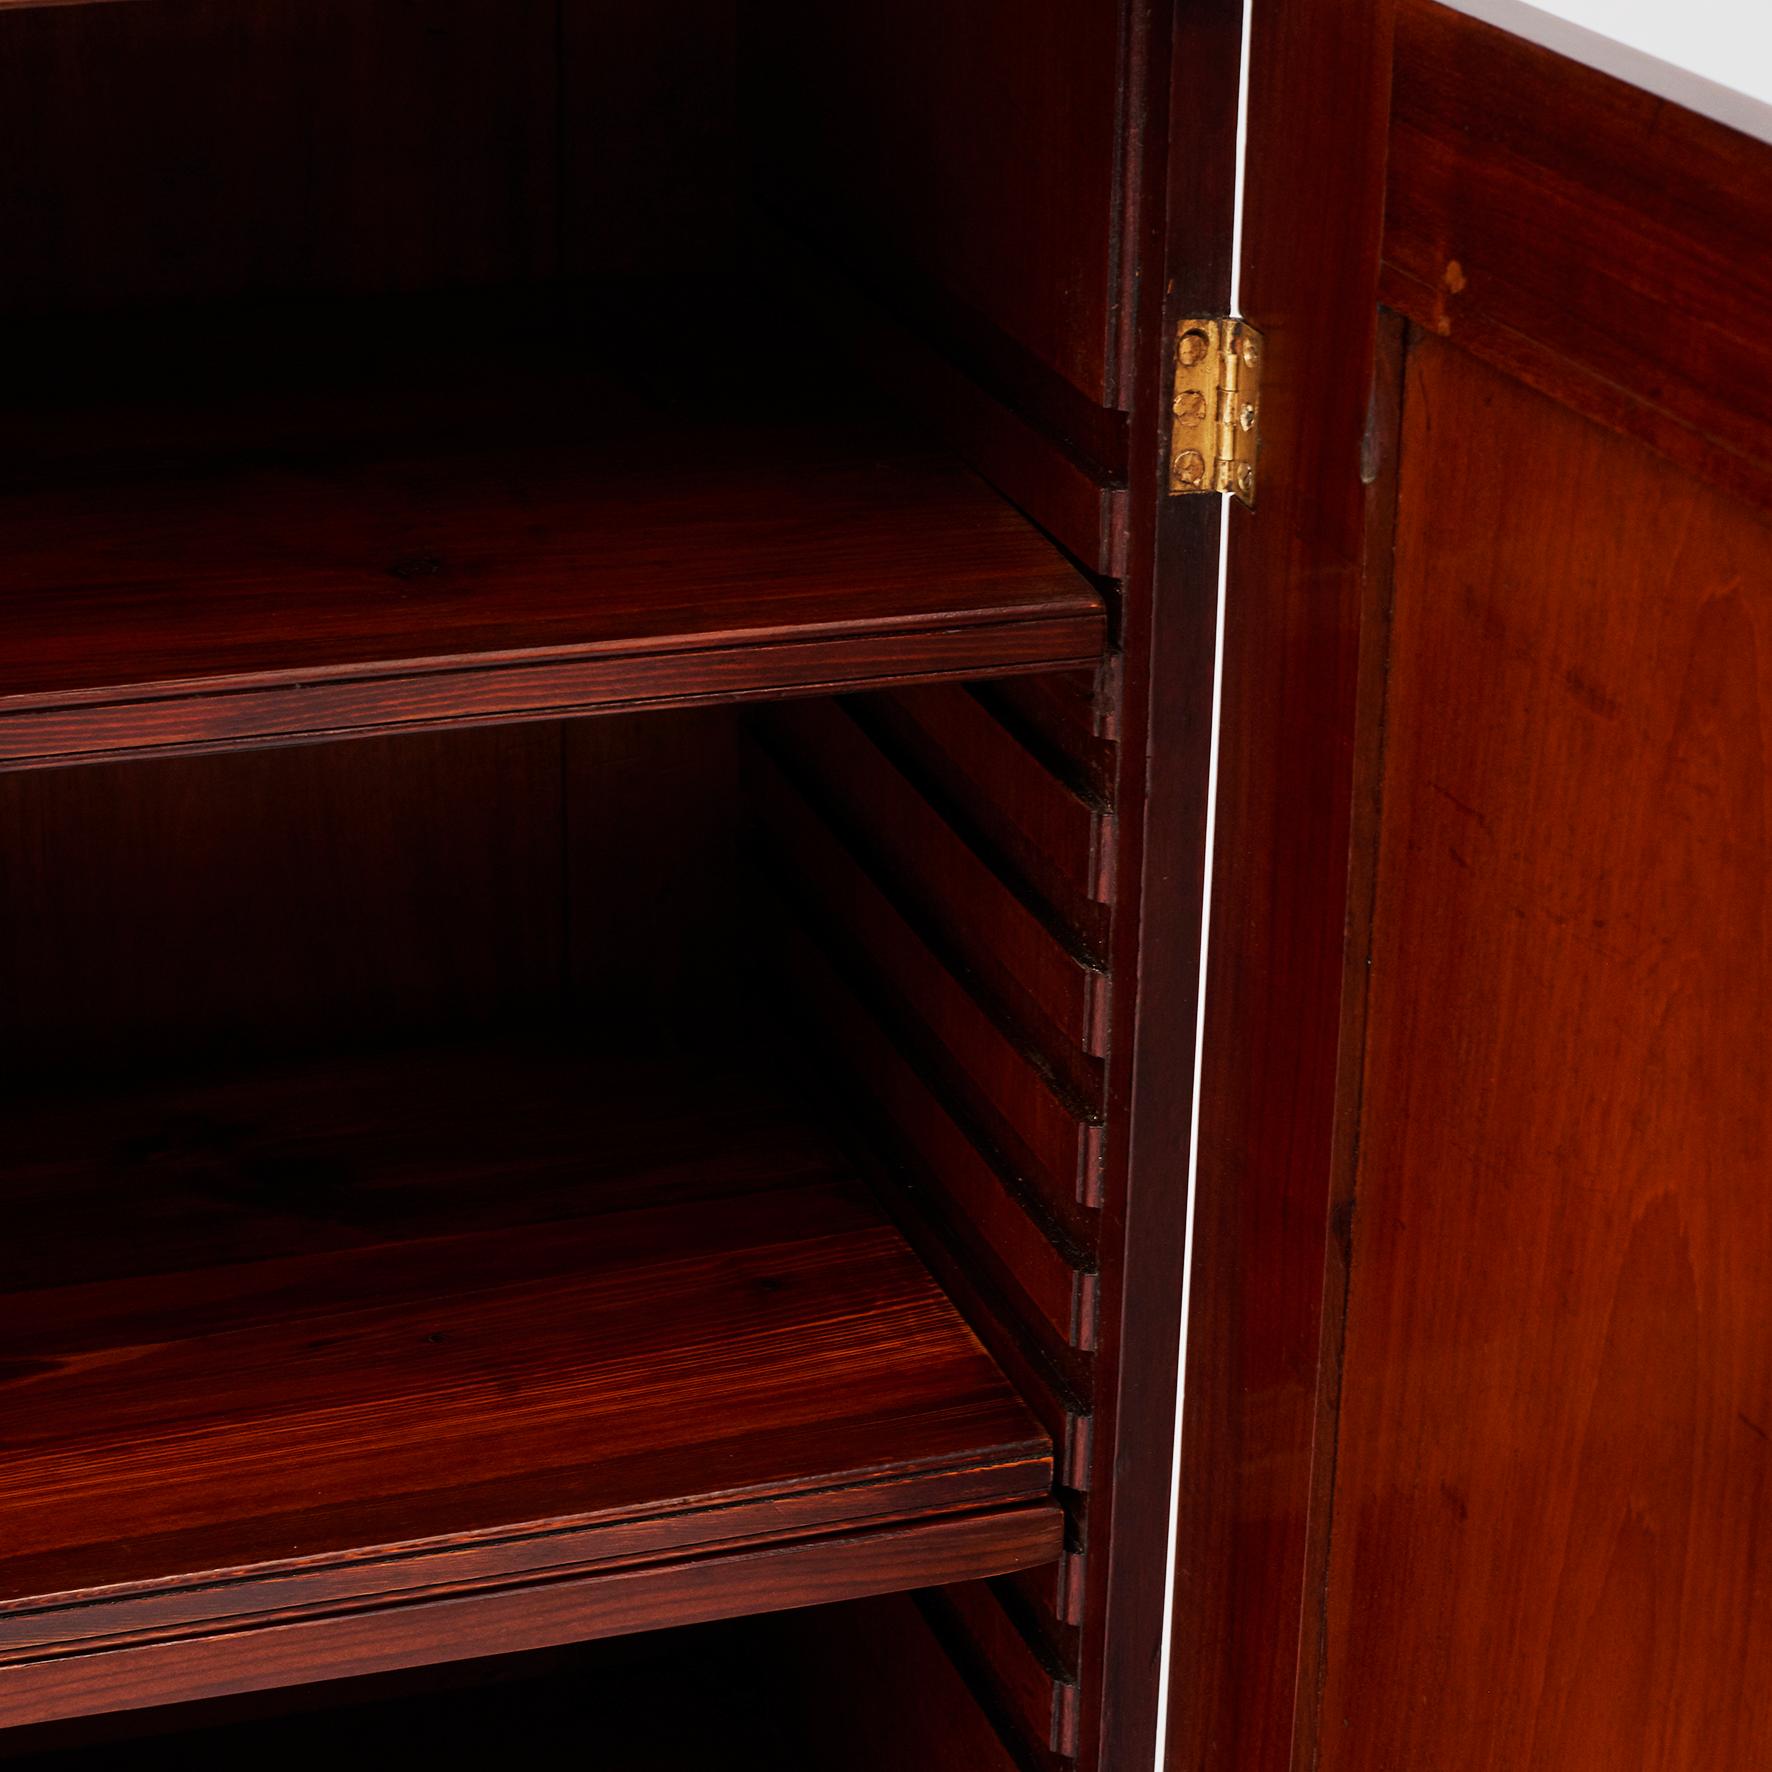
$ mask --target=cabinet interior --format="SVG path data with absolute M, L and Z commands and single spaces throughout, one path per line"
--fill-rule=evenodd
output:
M 914 1749 L 941 1763 L 1044 1765 L 1076 1754 L 1112 904 L 1115 587 L 1067 514 L 1036 522 L 860 371 L 807 151 L 822 130 L 880 194 L 879 142 L 818 87 L 819 20 L 788 6 L 646 9 L 470 0 L 143 0 L 0 10 L 0 315 L 19 339 L 0 396 L 0 1201 L 9 1225 L 0 1277 L 0 1717 L 19 1746 L 87 1753 L 136 1710 L 153 1739 L 212 1743 L 223 1696 L 309 1686 L 355 1716 L 363 1677 L 630 1635 L 660 1667 L 772 1665 L 775 1729 L 802 1715 L 841 1765 Z M 1110 380 L 1105 344 L 1041 383 L 1068 410 Z M 900 1701 L 939 1688 L 945 1722 Z

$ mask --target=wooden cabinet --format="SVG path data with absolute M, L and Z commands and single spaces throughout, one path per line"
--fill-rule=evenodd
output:
M 49 1765 L 234 1762 L 267 1739 L 350 1763 L 513 1740 L 653 1772 L 688 1764 L 1017 1772 L 1423 1767 L 1756 1764 L 1769 1742 L 1763 1702 L 1730 1692 L 1766 1647 L 1762 1214 L 1757 1213 L 1758 599 L 1765 568 L 1766 149 L 1426 4 L 1297 5 L 1245 35 L 1234 0 L 961 6 L 701 0 L 666 17 L 592 0 L 140 0 L 0 8 L 0 1020 L 0 1753 Z M 1212 417 L 1258 438 L 1252 505 L 1171 491 L 1193 411 L 1173 395 L 1183 323 L 1232 306 L 1261 355 L 1261 396 Z

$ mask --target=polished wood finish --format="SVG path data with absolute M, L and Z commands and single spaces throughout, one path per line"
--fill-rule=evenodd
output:
M 305 387 L 244 402 L 231 385 L 222 411 L 75 410 L 57 417 L 47 453 L 29 414 L 9 427 L 10 492 L 0 503 L 7 575 L 0 620 L 0 763 L 34 760 L 757 694 L 1074 662 L 1100 650 L 1101 599 L 1046 541 L 962 468 L 874 423 L 758 407 L 769 395 L 714 368 L 687 393 L 734 402 L 712 415 L 626 368 L 574 378 L 530 359 L 524 371 L 459 392 L 345 388 L 323 409 L 330 442 L 314 459 L 315 395 Z
M 1076 1627 L 1079 1763 L 1095 1772 L 1146 1765 L 1155 1757 L 1167 1576 L 1178 1338 L 1187 1232 L 1187 1160 L 1213 699 L 1213 626 L 1220 513 L 1214 500 L 1167 500 L 1173 336 L 1180 315 L 1220 309 L 1227 302 L 1234 185 L 1240 7 L 1134 5 L 1128 19 L 1133 78 L 1128 109 L 1144 126 L 1124 178 L 1128 210 L 1122 262 L 1135 276 L 1127 368 L 1129 520 L 1117 644 L 1090 705 L 1078 676 L 1041 678 L 1033 694 L 982 692 L 1047 741 L 1060 744 L 1069 779 L 1088 783 L 1114 810 L 1106 1116 L 1100 1226 L 1101 1337 L 1095 1357 L 1088 1502 L 1069 1514 L 1071 1556 L 1060 1566 L 1056 1612 Z
M 1267 340 L 1257 508 L 1232 507 L 1213 893 L 1181 1460 L 1168 1761 L 1170 1772 L 1276 1772 L 1293 1765 L 1294 1701 L 1315 1696 L 1297 1681 L 1300 1616 L 1314 1598 L 1309 1558 L 1312 1473 L 1322 1453 L 1317 1405 L 1341 1005 L 1365 513 L 1362 446 L 1373 375 L 1376 282 L 1389 94 L 1390 6 L 1315 2 L 1254 17 L 1241 307 Z
M 898 1596 L 769 1620 L 768 1652 L 776 1663 L 800 1670 L 805 1678 L 795 1682 L 801 1736 L 793 1743 L 795 1754 L 777 1764 L 816 1767 L 831 1763 L 833 1772 L 898 1772 L 911 1766 L 935 1772 L 1024 1772 L 912 1596 Z
M 1093 805 L 1112 806 L 1119 755 L 1115 745 L 1121 727 L 1125 657 L 1123 644 L 1119 652 L 1109 651 L 1096 671 L 1049 671 L 1036 676 L 969 685 L 973 694 L 1059 777 Z M 1112 867 L 1116 852 L 1110 848 L 1104 864 Z
M 1397 23 L 1397 77 L 1385 218 L 1383 298 L 1423 325 L 1589 417 L 1638 438 L 1668 457 L 1670 481 L 1690 471 L 1762 506 L 1772 505 L 1772 251 L 1772 190 L 1763 143 L 1426 0 L 1402 0 Z
M 1074 1678 L 1068 1677 L 1055 1656 L 1045 1652 L 1035 1633 L 1024 1626 L 989 1582 L 970 1582 L 947 1588 L 923 1600 L 927 1609 L 964 1642 L 960 1652 L 1001 1710 L 1024 1749 L 1073 1761 L 1078 1751 L 1078 1691 Z
M 856 1158 L 890 1205 L 920 1254 L 1033 1409 L 1055 1444 L 1057 1478 L 1065 1488 L 1084 1489 L 1089 1483 L 1091 1363 L 1074 1353 L 1042 1295 L 1050 1256 L 1027 1240 L 1042 1233 L 972 1132 L 923 1076 L 914 1055 L 901 1049 L 902 1030 L 883 1023 L 877 1004 L 865 998 L 828 947 L 810 932 L 796 906 L 784 907 L 781 947 L 785 976 L 822 1045 L 807 1057 L 830 1072 L 832 1094 L 847 1110 L 857 1127 Z
M 1124 25 L 1120 0 L 996 0 L 959 10 L 936 0 L 878 0 L 838 9 L 802 0 L 770 0 L 747 8 L 744 25 L 759 79 L 747 98 L 767 180 L 783 204 L 902 285 L 908 276 L 928 284 L 1031 360 L 1030 375 L 1060 378 L 1092 405 L 1113 406 L 1118 393 L 1120 304 L 1116 194 L 1122 150 L 1120 99 Z
M 758 968 L 743 942 L 749 899 L 739 854 L 738 709 L 704 708 L 377 739 L 0 775 L 0 1045 L 8 1078 L 128 1071 L 149 1051 L 156 1061 L 315 1053 L 353 1042 L 435 1038 L 438 1030 L 605 1022 L 613 1003 L 635 1043 L 677 1039 L 691 1028 L 707 1044 L 733 1019 L 753 1020 Z
M 471 1594 L 447 1590 L 417 1606 L 342 1612 L 318 1630 L 312 1620 L 271 1622 L 247 1630 L 213 1632 L 176 1644 L 135 1643 L 112 1650 L 66 1654 L 19 1671 L 15 1678 L 35 1688 L 10 1714 L 29 1719 L 113 1706 L 203 1698 L 311 1679 L 327 1680 L 413 1665 L 594 1640 L 601 1636 L 902 1590 L 925 1580 L 956 1580 L 998 1567 L 1049 1560 L 1057 1541 L 1058 1511 L 1045 1503 L 919 1520 L 874 1531 L 770 1543 L 717 1559 L 673 1559 L 540 1583 L 532 1590 L 502 1586 Z
M 1383 29 L 1336 78 L 1348 15 L 1313 49 L 1305 10 L 1264 46 L 1257 13 L 1245 308 L 1270 337 L 1262 502 L 1233 532 L 1217 872 L 1183 1475 L 1170 1766 L 1336 1772 L 1756 1765 L 1772 1750 L 1772 1720 L 1756 1680 L 1772 1625 L 1764 1581 L 1767 1257 L 1759 1206 L 1763 907 L 1760 604 L 1772 557 L 1759 472 L 1759 342 L 1772 315 L 1755 221 L 1772 153 L 1448 11 L 1405 0 L 1400 10 L 1382 286 L 1426 331 L 1384 314 L 1372 372 L 1370 262 L 1328 274 L 1370 246 L 1381 208 L 1373 147 Z M 1329 97 L 1366 152 L 1300 153 L 1301 116 Z M 1263 94 L 1296 55 L 1284 166 L 1262 157 Z M 1265 231 L 1306 190 L 1283 243 Z M 1335 213 L 1341 248 L 1309 232 Z
M 560 211 L 555 7 L 546 0 L 319 0 L 152 0 L 148 3 L 0 9 L 0 234 L 9 244 L 0 269 L 0 311 L 12 317 L 110 312 L 136 304 L 225 297 L 252 291 L 392 290 L 529 281 L 555 268 Z
M 1064 1111 L 1047 1084 L 989 1022 L 959 980 L 946 970 L 779 772 L 761 763 L 752 776 L 754 800 L 776 863 L 788 872 L 805 914 L 837 947 L 850 975 L 861 978 L 911 1062 L 870 1059 L 858 1067 L 869 1091 L 895 1099 L 895 1121 L 927 1151 L 930 1169 L 965 1212 L 1061 1341 L 1089 1347 L 1094 1339 L 1093 1259 L 1081 1214 L 1068 1209 L 1063 1189 L 1029 1186 L 1030 1156 L 1043 1135 L 1074 1151 L 1083 1128 Z M 981 1138 L 966 1138 L 955 1120 L 986 1130 Z M 1002 1160 L 1021 1153 L 1021 1166 Z
M 832 361 L 939 438 L 1089 570 L 1116 579 L 1125 573 L 1129 496 L 1124 473 L 1125 443 L 1114 414 L 1068 413 L 1066 421 L 1051 427 L 1025 412 L 1005 385 L 963 367 L 900 313 L 867 294 L 860 284 L 790 231 L 770 228 L 755 251 L 768 276 L 783 276 L 812 308 L 812 317 Z M 1073 439 L 1079 434 L 1091 439 L 1086 447 Z
M 890 882 L 895 898 L 1001 1026 L 1085 1101 L 1100 1090 L 1098 1063 L 1106 987 L 1105 973 L 1075 933 L 1051 925 L 981 855 L 871 737 L 862 723 L 838 704 L 803 702 L 767 712 L 759 725 L 777 756 L 791 755 L 791 768 L 873 873 Z M 1067 1195 L 1092 1202 L 1095 1186 L 1091 1153 L 1081 1151 L 1051 1178 Z
M 580 951 L 613 952 L 584 933 L 586 920 L 620 915 L 630 881 L 659 890 L 657 872 L 639 857 L 585 856 L 573 869 L 575 918 L 568 917 L 560 727 L 540 724 L 473 733 L 421 734 L 362 743 L 0 775 L 0 1055 L 13 1086 L 26 1073 L 130 1069 L 147 1053 L 202 1055 L 325 1048 L 344 1024 L 359 1038 L 423 1037 L 431 1029 L 553 1014 L 564 1004 L 567 933 L 577 923 Z M 621 771 L 610 767 L 579 779 L 574 804 L 595 799 Z M 655 746 L 680 715 L 648 724 Z M 637 721 L 586 722 L 615 734 Z
M 49 943 L 32 985 L 70 1035 L 39 1070 L 101 1060 L 165 1101 L 184 1086 L 142 1075 L 186 1046 L 295 1048 L 322 1078 L 373 1068 L 346 1049 L 403 1021 L 477 1024 L 505 1013 L 637 1051 L 712 1156 L 636 1158 L 644 1200 L 584 1223 L 529 1142 L 668 1147 L 659 1101 L 621 1068 L 567 1109 L 488 1102 L 548 1085 L 548 1061 L 469 1059 L 420 1098 L 370 1084 L 315 1185 L 256 1138 L 264 1085 L 148 1144 L 147 1220 L 53 1180 L 97 1230 L 42 1264 L 42 1291 L 143 1295 L 135 1355 L 27 1381 L 64 1386 L 66 1438 L 136 1372 L 174 1371 L 203 1352 L 148 1321 L 164 1294 L 209 1309 L 179 1240 L 210 1237 L 264 1358 L 352 1415 L 349 1546 L 264 1582 L 306 1582 L 300 1606 L 157 1622 L 35 1647 L 18 1714 L 146 1703 L 924 1582 L 947 1600 L 884 1609 L 875 1742 L 819 1741 L 830 1760 L 1116 1769 L 1151 1746 L 1183 1193 L 1176 1179 L 1196 954 L 1213 514 L 1158 499 L 1167 321 L 1222 279 L 1234 79 L 1180 94 L 1187 146 L 1168 142 L 1171 73 L 1230 74 L 1229 9 L 1178 44 L 1159 0 L 845 14 L 787 5 L 701 0 L 661 22 L 597 7 L 513 14 L 507 42 L 468 0 L 288 12 L 279 0 L 166 0 L 168 30 L 90 10 L 21 24 L 0 209 L 29 255 L 0 305 L 38 317 L 45 370 L 10 376 L 0 427 L 8 569 L 0 614 L 0 764 L 107 763 L 30 777 L 11 802 L 22 850 L 0 872 Z M 835 1211 L 858 1212 L 980 1361 L 1033 1446 L 960 1469 L 823 1473 L 817 1519 L 721 1490 L 654 1498 L 643 1521 L 563 1517 L 551 1464 L 525 1494 L 560 1531 L 545 1553 L 510 1519 L 377 1560 L 455 1504 L 438 1464 L 532 1450 L 521 1399 L 402 1383 L 461 1346 L 393 1358 L 438 1300 L 489 1334 L 482 1290 L 511 1270 L 510 1332 L 590 1403 L 548 1422 L 660 1464 L 792 1452 L 795 1429 L 733 1426 L 718 1347 L 689 1335 L 650 1364 L 657 1408 L 555 1354 L 613 1261 L 612 1222 L 646 1220 L 647 1338 L 667 1337 L 698 1259 L 746 1260 L 743 1226 L 765 1200 L 796 1249 Z M 696 1110 L 706 1057 L 734 1036 L 772 1072 L 802 1066 L 905 1239 L 828 1171 L 788 1179 Z M 389 1222 L 345 1223 L 368 1174 L 428 1144 L 475 1176 L 426 1208 L 475 1222 L 416 1241 Z M 977 1397 L 891 1325 L 891 1277 L 862 1274 L 846 1308 L 873 1370 L 913 1357 L 931 1413 L 973 1447 Z M 390 1339 L 353 1363 L 258 1283 L 276 1266 L 297 1286 L 377 1285 L 352 1307 Z M 96 1583 L 184 1529 L 146 1481 L 82 1542 Z M 758 722 L 768 759 L 741 789 L 728 702 L 954 680 L 932 695 L 807 704 Z M 733 247 L 734 195 L 753 166 L 755 193 L 826 275 Z M 327 753 L 167 761 L 137 805 L 116 758 L 376 734 Z M 557 281 L 555 312 L 506 326 L 494 301 L 428 320 L 438 290 Z M 209 1433 L 257 1433 L 241 1394 L 193 1373 L 183 1399 Z M 71 961 L 117 899 L 132 839 L 157 850 L 146 903 Z M 252 1251 L 237 1219 L 270 1188 L 295 1251 Z M 408 1460 L 418 1419 L 437 1426 L 418 1488 L 379 1493 L 377 1459 Z M 545 726 L 443 737 L 407 772 L 398 729 L 535 721 Z M 679 287 L 623 307 L 582 284 L 663 272 Z M 833 1407 L 809 1345 L 774 1377 Z M 862 1434 L 897 1435 L 895 1393 L 873 1379 Z M 872 417 L 860 364 L 888 384 L 912 425 Z M 382 317 L 329 308 L 329 291 L 391 294 Z M 741 266 L 742 304 L 710 285 L 711 266 Z M 446 903 L 453 855 L 472 847 L 459 906 Z M 637 709 L 687 704 L 697 717 L 650 726 Z M 499 1539 L 512 1565 L 480 1571 L 481 1533 Z M 107 992 L 140 1014 L 106 1034 Z M 178 850 L 205 880 L 180 903 Z M 55 880 L 87 876 L 63 915 Z
M 336 94 L 300 127 L 322 199 L 343 165 L 359 169 L 335 236 L 277 168 L 261 207 L 179 265 L 134 266 L 151 241 L 42 240 L 64 142 L 72 218 L 104 214 L 101 162 L 64 120 L 125 80 L 130 117 L 189 98 L 189 136 L 254 148 L 257 120 L 210 130 L 241 51 L 180 38 L 90 75 L 70 50 L 17 143 L 44 307 L 291 289 L 310 293 L 252 339 L 259 359 L 307 354 L 283 395 L 238 368 L 204 380 L 229 321 L 191 307 L 182 351 L 103 344 L 76 324 L 42 400 L 0 437 L 19 486 L 0 519 L 58 561 L 0 657 L 26 674 L 0 732 L 16 763 L 550 717 L 519 792 L 497 813 L 470 792 L 450 842 L 533 832 L 533 866 L 483 857 L 460 917 L 421 915 L 410 951 L 482 928 L 479 906 L 512 897 L 559 1023 L 659 1054 L 732 1039 L 842 1108 L 842 1139 L 920 1259 L 837 1181 L 756 1173 L 712 1201 L 693 1190 L 735 1156 L 643 1169 L 656 1264 L 691 1261 L 766 1199 L 796 1248 L 840 1197 L 966 1320 L 1050 1466 L 1012 1495 L 808 1523 L 746 1548 L 654 1546 L 643 1563 L 519 1570 L 458 1593 L 439 1562 L 429 1594 L 355 1596 L 355 1611 L 58 1661 L 36 1703 L 137 1702 L 926 1581 L 947 1599 L 878 1607 L 880 1643 L 839 1621 L 803 1660 L 839 1763 L 1122 1772 L 1151 1762 L 1162 1635 L 1212 688 L 1217 509 L 1162 497 L 1173 320 L 1227 299 L 1239 8 L 1234 2 L 745 7 L 704 0 L 657 21 L 598 6 L 517 19 L 465 102 L 464 169 L 355 132 L 388 45 L 469 17 L 471 0 L 293 21 L 305 57 L 355 45 Z M 1276 586 L 1234 643 L 1238 681 L 1271 667 L 1302 724 L 1243 744 L 1226 793 L 1279 825 L 1307 809 L 1297 841 L 1238 871 L 1239 988 L 1270 1010 L 1271 1078 L 1323 1049 L 1316 995 L 1292 1027 L 1263 981 L 1259 922 L 1322 890 L 1335 837 L 1334 746 L 1344 631 L 1341 482 L 1312 487 L 1338 451 L 1364 363 L 1358 335 L 1323 386 L 1301 373 L 1347 314 L 1304 284 L 1370 240 L 1349 199 L 1370 160 L 1369 17 L 1344 36 L 1307 8 L 1273 78 L 1258 69 L 1257 159 L 1285 188 L 1253 232 L 1271 261 L 1303 202 L 1314 263 L 1260 279 L 1298 400 L 1280 414 L 1272 509 L 1298 546 L 1255 544 Z M 1266 1471 L 1258 1387 L 1231 1404 L 1219 1515 L 1186 1542 L 1189 1620 L 1250 1600 L 1230 1644 L 1183 1626 L 1189 1727 L 1275 1697 L 1293 1563 L 1240 1513 Z M 682 279 L 663 326 L 605 317 L 524 337 L 515 383 L 485 375 L 500 339 L 446 324 L 424 373 L 394 376 L 310 297 L 320 288 L 404 289 L 663 270 Z M 606 1237 L 545 1204 L 559 1190 L 532 1174 L 453 1240 L 538 1263 L 570 1293 Z M 1200 1254 L 1232 1384 L 1310 1354 L 1290 1296 L 1270 1339 L 1237 1286 L 1247 1216 Z M 516 1084 L 474 1061 L 427 1132 L 501 1176 L 534 1117 L 475 1110 L 476 1090 Z M 732 306 L 707 277 L 730 260 L 735 186 L 753 167 L 756 195 L 825 275 L 763 246 L 745 271 L 760 300 Z M 797 703 L 746 719 L 764 749 L 741 848 L 733 722 L 707 704 L 945 680 L 932 693 Z M 584 1124 L 583 1144 L 656 1137 L 667 1113 L 612 1089 L 539 1122 Z M 707 1452 L 720 1402 L 672 1367 L 680 1410 L 608 1429 Z M 164 231 L 245 208 L 233 185 L 182 202 L 151 153 L 131 174 Z M 1295 1152 L 1240 1098 L 1214 1124 L 1218 1150 L 1309 1162 L 1314 1097 Z M 847 1303 L 882 1367 L 906 1353 L 865 1284 Z M 159 405 L 129 397 L 91 359 L 163 361 Z M 869 363 L 914 415 L 911 431 L 868 415 L 854 363 Z M 702 723 L 566 722 L 553 716 L 692 703 Z M 705 1060 L 672 1056 L 671 1100 L 696 1130 Z M 464 175 L 473 230 L 455 249 L 429 231 Z M 405 201 L 412 216 L 354 264 L 352 230 Z M 195 1162 L 225 1187 L 238 1151 L 205 1121 Z M 958 1432 L 971 1406 L 933 1364 L 925 1401 Z M 1300 1439 L 1288 1391 L 1274 1465 L 1291 1501 Z M 359 1030 L 318 1013 L 290 1039 L 338 1052 Z M 428 104 L 474 79 L 458 39 L 445 47 Z M 127 1214 L 94 1238 L 93 1262 L 133 1260 Z M 1271 139 L 1296 108 L 1311 164 L 1296 168 Z M 375 1261 L 369 1247 L 299 1256 L 317 1274 Z M 374 905 L 337 945 L 393 941 Z M 1312 1235 L 1308 1191 L 1288 1175 L 1282 1206 Z M 397 779 L 384 743 L 361 748 L 369 782 Z M 796 1436 L 758 1425 L 752 1451 L 787 1456 Z M 153 99 L 160 60 L 189 50 L 192 64 Z M 297 879 L 268 909 L 325 908 Z M 248 0 L 241 35 L 286 44 Z M 582 374 L 574 330 L 594 336 L 601 373 Z M 469 1416 L 492 1444 L 509 1398 Z M 867 1483 L 827 1470 L 838 1511 Z M 1215 1231 L 1243 1209 L 1220 1174 Z M 594 1402 L 561 1433 L 609 1426 Z M 385 102 L 418 109 L 396 67 Z
M 731 0 L 683 0 L 666 15 L 607 5 L 561 7 L 552 0 L 153 0 L 148 4 L 29 4 L 0 4 L 0 233 L 10 245 L 0 272 L 0 311 L 12 316 L 115 312 L 133 305 L 267 293 L 399 291 L 705 272 L 734 253 L 740 233 L 736 7 Z
M 723 1077 L 518 1047 L 327 1064 L 94 1098 L 37 1093 L 7 1111 L 9 1255 L 1 1314 L 8 1400 L 0 1638 L 0 1714 L 14 1721 L 322 1677 L 1014 1568 L 1057 1554 L 1048 1443 L 1006 1382 L 831 1151 L 750 1076 Z
M 1329 1606 L 1321 1764 L 1331 1772 L 1391 1766 L 1668 1769 L 1762 1764 L 1772 1752 L 1772 1693 L 1754 1672 L 1772 1660 L 1772 1592 L 1763 1576 L 1772 1506 L 1771 1240 L 1765 1208 L 1767 995 L 1764 713 L 1772 533 L 1764 519 L 1690 480 L 1671 483 L 1656 456 L 1492 372 L 1451 345 L 1427 338 L 1411 349 L 1404 412 L 1378 871 Z M 1504 475 L 1482 441 L 1496 422 L 1518 440 Z
M 1112 877 L 1113 826 L 1102 801 L 1056 771 L 980 699 L 973 686 L 938 685 L 855 699 L 850 708 L 880 744 L 923 783 L 925 794 L 946 808 L 949 821 L 967 828 L 972 846 L 990 859 L 994 872 L 1015 878 L 1023 896 L 1034 902 L 1044 920 L 1069 930 L 1094 953 L 1106 952 Z

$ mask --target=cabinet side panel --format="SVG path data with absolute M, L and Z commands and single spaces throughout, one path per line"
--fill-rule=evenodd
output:
M 1098 1174 L 1103 1131 L 1099 1048 L 1111 986 L 1102 960 L 1087 957 L 1101 943 L 1112 898 L 1113 811 L 1089 781 L 1092 762 L 1112 751 L 1106 699 L 1084 693 L 1068 729 L 1055 722 L 1044 732 L 980 690 L 945 686 L 753 714 L 746 774 L 760 866 L 775 885 L 787 926 L 780 947 L 817 1068 L 860 1128 L 861 1155 L 912 1239 L 1053 1434 L 1069 1524 L 1065 1557 L 1017 1582 L 924 1595 L 910 1615 L 1023 1769 L 1072 1762 L 1080 1752 L 1079 1621 L 1088 1566 L 1094 1355 L 1099 1331 Z M 1080 685 L 1047 685 L 1069 707 Z
M 1120 0 L 1000 0 L 961 6 L 934 0 L 830 6 L 815 0 L 771 0 L 748 9 L 743 45 L 746 103 L 765 194 L 867 265 L 919 286 L 957 329 L 984 325 L 1041 370 L 1100 406 L 1116 403 L 1117 258 L 1115 200 L 1121 139 L 1120 80 L 1125 9 Z

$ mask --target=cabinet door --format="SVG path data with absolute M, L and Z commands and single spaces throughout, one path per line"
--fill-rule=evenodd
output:
M 1215 885 L 1168 1721 L 1171 1772 L 1745 1768 L 1772 1759 L 1772 1337 L 1772 1129 L 1766 1082 L 1772 976 L 1767 734 L 1772 668 L 1772 148 L 1423 0 L 1395 9 L 1302 5 L 1255 19 L 1242 309 L 1267 337 L 1259 501 L 1232 513 Z

